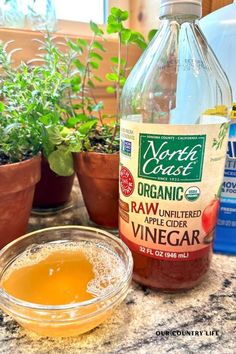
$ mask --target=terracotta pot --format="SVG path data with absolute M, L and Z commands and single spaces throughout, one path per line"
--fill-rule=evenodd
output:
M 91 152 L 83 152 L 75 154 L 75 167 L 84 201 L 90 218 L 92 221 L 99 225 L 112 228 L 118 228 L 118 212 L 119 176 L 119 154 L 106 154 Z
M 1 248 L 16 238 L 22 235 L 26 232 L 29 218 L 32 206 L 33 197 L 36 183 L 39 181 L 41 168 L 41 157 L 39 156 L 22 162 L 0 166 L 0 244 L 0 248 Z
M 41 174 L 41 178 L 39 182 L 36 186 L 35 191 L 33 203 L 33 208 L 56 208 L 62 206 L 69 201 L 71 193 L 75 175 L 70 176 L 66 177 L 60 176 L 53 172 L 50 168 L 47 160 L 43 156 L 41 166 L 42 167 Z

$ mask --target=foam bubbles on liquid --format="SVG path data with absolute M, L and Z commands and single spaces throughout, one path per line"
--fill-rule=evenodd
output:
M 32 266 L 46 259 L 54 252 L 62 251 L 65 252 L 81 252 L 85 256 L 92 266 L 94 277 L 87 285 L 87 291 L 96 297 L 104 295 L 112 290 L 121 282 L 125 275 L 125 267 L 122 261 L 116 253 L 108 247 L 105 243 L 101 242 L 79 241 L 81 242 L 69 242 L 53 243 L 42 245 L 32 245 L 16 258 L 12 264 L 5 270 L 2 281 L 10 276 L 12 272 L 23 267 Z

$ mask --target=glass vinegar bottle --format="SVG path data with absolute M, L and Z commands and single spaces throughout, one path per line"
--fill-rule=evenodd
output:
M 120 189 L 120 222 L 119 231 L 121 237 L 131 250 L 134 258 L 134 280 L 150 287 L 167 291 L 177 291 L 194 287 L 201 282 L 209 267 L 212 253 L 212 244 L 219 205 L 219 194 L 223 177 L 229 123 L 228 112 L 232 103 L 231 90 L 227 79 L 217 60 L 208 45 L 196 22 L 201 15 L 201 0 L 172 1 L 162 0 L 160 10 L 161 26 L 151 43 L 139 60 L 129 76 L 122 93 L 121 108 Z

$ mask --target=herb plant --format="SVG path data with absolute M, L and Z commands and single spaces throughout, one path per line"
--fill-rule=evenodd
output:
M 138 32 L 132 31 L 131 29 L 125 28 L 124 23 L 128 18 L 128 12 L 113 7 L 109 16 L 106 30 L 108 35 L 116 35 L 117 39 L 117 56 L 110 58 L 111 64 L 111 71 L 105 75 L 110 84 L 107 88 L 107 92 L 116 95 L 116 110 L 115 115 L 111 118 L 115 118 L 112 123 L 106 123 L 107 115 L 103 114 L 103 102 L 97 102 L 93 91 L 97 82 L 101 82 L 102 78 L 95 74 L 96 70 L 100 68 L 100 64 L 103 59 L 102 55 L 105 50 L 103 43 L 104 39 L 104 31 L 91 21 L 90 26 L 93 36 L 90 42 L 83 39 L 77 39 L 77 41 L 69 41 L 67 45 L 77 53 L 77 57 L 73 60 L 76 70 L 71 80 L 71 85 L 73 94 L 73 98 L 78 102 L 73 106 L 74 110 L 74 115 L 67 122 L 67 126 L 76 130 L 83 134 L 86 138 L 82 140 L 82 150 L 87 151 L 93 151 L 105 153 L 111 153 L 119 151 L 119 117 L 120 95 L 130 69 L 128 66 L 128 56 L 130 44 L 136 45 L 143 50 L 146 48 L 147 44 L 143 36 Z M 86 58 L 84 62 L 82 56 Z M 123 58 L 122 53 L 125 53 Z
M 147 44 L 143 36 L 139 33 L 125 27 L 124 23 L 128 18 L 128 12 L 113 7 L 109 16 L 106 30 L 108 35 L 117 36 L 117 56 L 111 57 L 111 70 L 105 75 L 110 84 L 107 88 L 107 92 L 116 95 L 116 111 L 111 122 L 107 123 L 108 116 L 103 113 L 103 102 L 97 100 L 94 93 L 94 88 L 103 79 L 95 73 L 99 68 L 103 59 L 105 35 L 102 29 L 98 25 L 91 21 L 90 28 L 93 35 L 90 41 L 80 38 L 75 41 L 70 40 L 63 43 L 57 43 L 49 33 L 44 34 L 44 41 L 37 40 L 39 44 L 39 54 L 27 64 L 21 63 L 17 68 L 13 68 L 11 58 L 15 51 L 7 53 L 7 45 L 0 45 L 0 62 L 1 66 L 0 89 L 0 95 L 4 103 L 0 103 L 0 163 L 6 163 L 20 161 L 36 154 L 41 150 L 48 161 L 52 170 L 60 175 L 67 176 L 73 174 L 73 153 L 83 151 L 95 151 L 105 153 L 113 153 L 119 151 L 119 115 L 120 95 L 130 69 L 127 65 L 130 45 L 136 45 L 143 50 L 146 48 Z M 154 35 L 153 30 L 150 36 Z
M 1 140 L 2 160 L 12 162 L 26 158 L 35 152 L 35 150 L 42 150 L 44 155 L 48 160 L 51 167 L 54 171 L 61 175 L 71 175 L 73 172 L 73 161 L 72 152 L 81 150 L 80 140 L 77 133 L 73 133 L 65 127 L 65 122 L 71 115 L 72 110 L 69 96 L 67 93 L 70 87 L 70 72 L 71 52 L 64 53 L 53 43 L 53 39 L 46 33 L 44 41 L 40 42 L 40 50 L 44 51 L 43 55 L 40 54 L 38 58 L 31 61 L 31 65 L 27 65 L 22 63 L 14 70 L 11 61 L 11 56 L 14 52 L 7 54 L 6 45 L 2 45 L 0 49 L 1 74 L 0 83 L 0 94 L 5 102 L 2 104 L 1 121 L 1 133 L 5 138 Z M 35 65 L 39 60 L 41 65 Z M 32 147 L 28 146 L 31 141 Z
M 0 103 L 0 165 L 11 163 L 20 162 L 38 154 L 42 147 L 41 131 L 34 120 L 28 119 L 28 115 L 26 111 L 22 111 L 19 106 L 11 104 L 11 97 L 13 98 L 17 90 L 21 94 L 25 84 L 26 80 L 28 80 L 28 74 L 27 67 L 23 64 L 19 67 L 19 71 L 12 68 L 11 63 L 11 59 L 12 51 L 7 55 L 6 48 L 7 44 L 0 46 L 0 67 L 1 71 L 0 84 L 0 98 L 5 101 Z

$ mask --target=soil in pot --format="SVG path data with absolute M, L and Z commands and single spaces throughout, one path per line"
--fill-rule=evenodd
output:
M 29 218 L 32 206 L 33 197 L 36 183 L 40 180 L 41 162 L 41 157 L 39 156 L 18 163 L 10 164 L 0 166 L 0 196 L 1 194 L 0 203 L 0 248 L 20 236 L 26 233 Z
M 82 152 L 74 155 L 75 159 L 75 167 L 84 201 L 86 207 L 91 221 L 104 227 L 111 228 L 118 228 L 118 209 L 119 187 L 119 154 L 105 154 L 93 152 Z
M 41 178 L 35 189 L 35 193 L 33 203 L 33 208 L 38 211 L 40 209 L 44 210 L 49 209 L 56 209 L 54 210 L 63 209 L 67 205 L 71 197 L 71 193 L 73 185 L 75 175 L 63 177 L 58 175 L 51 170 L 49 166 L 48 162 L 43 156 L 41 164 L 42 167 Z

